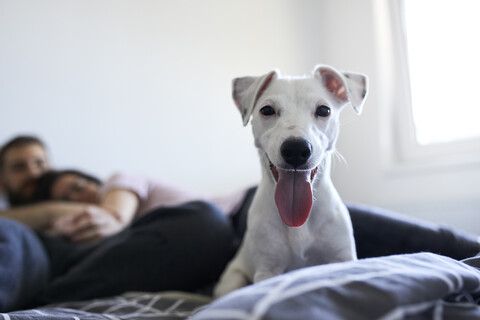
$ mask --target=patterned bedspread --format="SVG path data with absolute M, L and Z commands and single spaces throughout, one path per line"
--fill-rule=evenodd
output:
M 162 292 L 160 293 L 128 293 L 117 297 L 77 302 L 70 302 L 53 305 L 36 309 L 0 314 L 0 319 L 9 320 L 45 319 L 54 320 L 121 320 L 125 319 L 152 320 L 172 320 L 185 319 L 199 308 L 211 302 L 209 297 L 180 292 Z

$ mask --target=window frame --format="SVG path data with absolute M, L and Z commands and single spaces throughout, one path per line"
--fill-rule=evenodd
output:
M 383 115 L 381 115 L 382 127 L 382 162 L 386 171 L 395 172 L 416 169 L 437 168 L 445 168 L 455 166 L 478 166 L 480 162 L 480 137 L 425 145 L 420 145 L 416 139 L 412 105 L 404 13 L 404 0 L 394 1 L 374 0 L 374 9 L 377 50 L 377 74 L 379 82 L 379 101 Z

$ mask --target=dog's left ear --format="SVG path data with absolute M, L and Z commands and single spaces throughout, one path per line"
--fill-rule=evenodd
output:
M 248 124 L 250 117 L 252 114 L 256 103 L 261 95 L 267 87 L 272 80 L 278 76 L 277 71 L 272 71 L 267 74 L 259 77 L 243 77 L 234 79 L 232 85 L 232 93 L 233 99 L 236 105 L 242 116 L 244 127 Z
M 313 71 L 314 77 L 322 81 L 322 82 L 327 89 L 329 91 L 340 100 L 346 102 L 350 102 L 357 114 L 361 113 L 368 91 L 368 77 L 360 73 L 344 72 L 340 72 L 329 66 L 317 65 Z

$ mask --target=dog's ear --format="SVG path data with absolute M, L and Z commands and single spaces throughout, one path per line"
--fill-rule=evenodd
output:
M 278 71 L 272 71 L 267 74 L 259 77 L 247 77 L 235 78 L 232 83 L 232 93 L 233 99 L 236 105 L 242 116 L 244 127 L 248 124 L 251 115 L 252 115 L 254 107 L 259 98 L 264 91 L 272 80 L 278 76 Z
M 361 113 L 367 95 L 368 87 L 368 78 L 364 75 L 359 73 L 345 72 L 341 73 L 329 66 L 320 65 L 315 67 L 314 72 L 314 77 L 322 81 L 326 88 L 335 96 L 342 101 L 347 102 L 349 101 L 357 114 Z

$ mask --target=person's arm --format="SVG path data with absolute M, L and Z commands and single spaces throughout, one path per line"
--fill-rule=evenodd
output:
M 140 201 L 136 193 L 130 190 L 124 189 L 111 189 L 105 194 L 101 200 L 100 206 L 104 208 L 108 209 L 117 214 L 117 217 L 122 225 L 125 227 L 129 225 L 133 220 L 138 209 Z
M 139 198 L 134 192 L 124 189 L 110 189 L 104 196 L 99 205 L 89 205 L 83 213 L 74 217 L 68 217 L 59 219 L 55 224 L 54 229 L 68 238 L 71 242 L 90 242 L 98 240 L 114 234 L 124 229 L 132 222 L 139 205 Z
M 0 211 L 0 217 L 7 218 L 14 220 L 30 227 L 36 230 L 45 231 L 50 228 L 55 220 L 63 216 L 70 215 L 77 215 L 86 210 L 86 204 L 58 201 L 52 201 L 36 204 L 23 206 L 2 211 Z
M 148 197 L 150 185 L 149 180 L 137 175 L 133 175 L 121 173 L 117 173 L 107 180 L 104 184 L 100 193 L 101 197 L 100 202 L 96 205 L 90 205 L 84 213 L 72 219 L 71 218 L 61 219 L 55 224 L 55 230 L 64 235 L 69 239 L 76 242 L 94 241 L 109 236 L 122 230 L 128 226 L 133 220 L 137 211 L 141 201 L 143 201 Z

